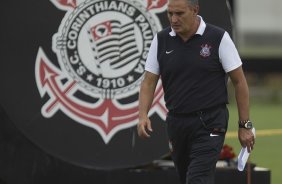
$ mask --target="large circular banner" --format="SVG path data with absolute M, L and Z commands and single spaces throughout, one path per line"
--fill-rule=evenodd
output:
M 166 113 L 161 82 L 158 84 L 153 104 L 149 114 L 153 123 L 154 132 L 149 140 L 140 139 L 137 135 L 136 128 L 138 120 L 138 97 L 139 87 L 143 76 L 145 63 L 151 42 L 156 33 L 169 25 L 167 20 L 166 11 L 167 0 L 53 0 L 39 2 L 35 0 L 19 1 L 6 2 L 1 7 L 1 41 L 3 46 L 1 50 L 0 79 L 1 83 L 0 102 L 9 117 L 23 134 L 45 152 L 65 161 L 82 167 L 107 169 L 131 167 L 148 163 L 168 153 L 168 146 L 164 121 Z M 229 13 L 224 0 L 216 2 L 201 2 L 201 14 L 205 21 L 221 26 L 230 32 L 231 28 Z M 221 9 L 217 15 L 210 11 L 212 7 Z

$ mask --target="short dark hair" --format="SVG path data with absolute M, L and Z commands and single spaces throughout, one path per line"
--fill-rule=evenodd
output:
M 190 4 L 194 6 L 197 5 L 199 5 L 199 1 L 197 0 L 187 0 L 188 4 Z

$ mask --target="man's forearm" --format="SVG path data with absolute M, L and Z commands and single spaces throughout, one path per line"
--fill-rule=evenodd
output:
M 154 90 L 153 92 L 151 88 L 150 90 L 150 87 L 145 84 L 142 83 L 139 96 L 139 118 L 144 117 L 146 117 L 149 111 L 153 101 L 154 95 Z
M 236 100 L 237 104 L 239 119 L 240 120 L 248 120 L 249 118 L 249 92 L 246 80 L 244 79 L 234 85 L 235 91 Z
M 139 96 L 139 118 L 146 117 L 150 109 L 154 98 L 154 94 L 155 90 L 158 80 L 158 76 L 147 72 L 145 74 L 144 80 L 142 81 Z
M 250 118 L 249 115 L 249 91 L 246 79 L 243 72 L 242 67 L 240 67 L 230 72 L 229 75 L 232 81 L 233 85 L 235 89 L 235 94 L 237 105 L 238 110 L 239 120 L 247 120 Z

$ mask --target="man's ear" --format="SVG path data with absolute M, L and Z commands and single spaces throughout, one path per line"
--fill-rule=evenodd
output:
M 192 14 L 197 15 L 199 14 L 199 8 L 200 10 L 199 5 L 195 5 L 194 7 L 193 5 L 193 11 L 194 13 Z

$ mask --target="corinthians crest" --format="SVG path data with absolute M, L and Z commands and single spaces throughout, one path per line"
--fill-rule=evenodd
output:
M 155 13 L 163 11 L 167 0 L 157 0 L 159 1 L 147 0 L 140 1 L 132 0 L 89 0 L 84 1 L 74 0 L 51 0 L 60 9 L 66 11 L 65 15 L 58 30 L 54 35 L 52 41 L 52 48 L 57 57 L 57 62 L 51 62 L 46 55 L 41 47 L 39 49 L 36 62 L 35 75 L 38 89 L 42 97 L 48 95 L 49 99 L 43 106 L 41 112 L 44 117 L 50 118 L 60 110 L 67 116 L 79 123 L 96 130 L 101 136 L 106 145 L 118 131 L 135 126 L 138 121 L 138 104 L 136 96 L 138 96 L 139 86 L 143 77 L 145 62 L 153 36 L 162 28 Z M 166 112 L 163 101 L 163 94 L 161 84 L 159 84 L 157 88 L 151 114 L 157 112 L 160 117 L 164 119 Z M 58 67 L 53 63 L 58 63 Z

